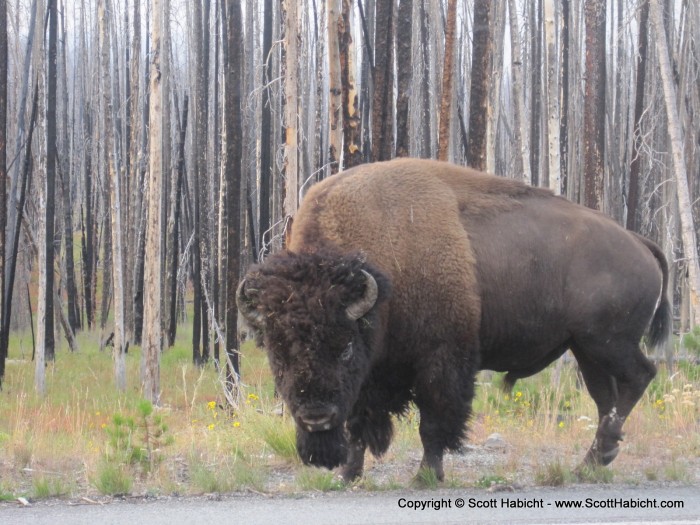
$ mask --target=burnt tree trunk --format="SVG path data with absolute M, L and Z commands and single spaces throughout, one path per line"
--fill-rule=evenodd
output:
M 227 284 L 226 307 L 226 350 L 232 369 L 227 368 L 227 386 L 233 390 L 240 372 L 237 332 L 236 284 L 240 275 L 241 188 L 242 132 L 241 98 L 242 70 L 242 32 L 240 0 L 228 0 L 226 12 L 227 20 L 227 60 L 225 87 L 226 143 L 225 165 L 227 200 Z
M 57 118 L 56 114 L 57 96 L 57 63 L 58 17 L 57 0 L 49 0 L 47 8 L 49 32 L 48 49 L 47 96 L 46 115 L 46 169 L 45 240 L 45 266 L 41 271 L 45 272 L 46 291 L 44 295 L 45 321 L 44 341 L 39 341 L 39 345 L 44 347 L 46 361 L 55 360 L 54 311 L 54 271 L 55 249 L 54 245 L 55 225 L 55 195 L 56 167 L 58 159 L 57 138 Z
M 584 102 L 584 124 L 583 135 L 585 187 L 584 192 L 584 204 L 590 208 L 601 209 L 603 202 L 605 140 L 606 82 L 606 53 L 605 49 L 606 19 L 606 0 L 586 0 L 585 5 L 585 60 L 586 76 Z
M 485 170 L 487 157 L 486 148 L 486 138 L 489 84 L 490 80 L 492 40 L 490 28 L 490 2 L 486 0 L 475 0 L 474 11 L 474 37 L 471 80 L 469 126 L 467 157 L 467 161 L 470 166 L 479 170 Z
M 543 34 L 542 19 L 542 0 L 533 0 L 530 4 L 530 14 L 532 30 L 531 45 L 531 103 L 530 126 L 530 168 L 532 185 L 537 186 L 541 184 L 541 171 L 540 167 L 541 159 L 541 123 L 542 101 L 542 38 Z
M 393 91 L 393 52 L 394 0 L 377 0 L 376 7 L 375 43 L 374 48 L 375 53 L 374 72 L 374 88 L 372 119 L 372 138 L 373 162 L 391 159 L 392 145 L 392 99 L 391 95 Z
M 649 1 L 643 0 L 640 9 L 639 34 L 636 79 L 636 86 L 634 112 L 634 127 L 633 136 L 634 146 L 630 170 L 627 200 L 627 209 L 626 228 L 632 231 L 639 232 L 640 228 L 638 209 L 641 165 L 642 161 L 642 154 L 640 150 L 642 146 L 642 137 L 641 122 L 645 110 L 644 101 L 644 89 L 646 77 L 646 66 L 648 54 Z
M 412 54 L 413 0 L 400 0 L 397 19 L 397 32 L 400 36 L 397 40 L 397 87 L 396 118 L 396 133 L 397 137 L 396 152 L 396 157 L 408 157 L 410 149 L 409 122 L 409 103 L 412 75 L 413 71 Z
M 272 82 L 272 66 L 273 4 L 272 0 L 264 0 L 263 39 L 262 58 L 264 66 L 262 98 L 260 161 L 259 217 L 259 233 L 258 259 L 263 260 L 269 249 L 269 243 L 264 242 L 267 235 L 271 238 L 270 228 L 271 224 L 271 209 L 270 205 L 272 173 L 273 166 L 272 159 L 272 107 L 270 82 Z

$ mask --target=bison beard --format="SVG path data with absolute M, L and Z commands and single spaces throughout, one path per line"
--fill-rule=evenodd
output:
M 347 441 L 342 424 L 328 431 L 309 432 L 297 425 L 296 430 L 296 435 L 297 451 L 304 464 L 324 467 L 331 469 L 345 463 L 347 456 Z

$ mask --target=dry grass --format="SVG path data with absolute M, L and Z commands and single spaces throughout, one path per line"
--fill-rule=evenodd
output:
M 115 415 L 136 417 L 140 400 L 138 382 L 139 348 L 131 348 L 127 360 L 129 389 L 118 395 L 113 388 L 111 355 L 99 352 L 96 334 L 81 334 L 78 355 L 59 348 L 56 362 L 47 367 L 47 397 L 39 398 L 33 393 L 33 365 L 26 350 L 28 341 L 13 340 L 0 406 L 0 498 L 93 495 L 110 492 L 109 483 L 121 483 L 135 494 L 189 494 L 246 490 L 278 492 L 338 489 L 332 478 L 301 466 L 295 454 L 293 422 L 286 416 L 280 416 L 264 354 L 251 346 L 244 347 L 242 365 L 246 386 L 238 410 L 227 409 L 213 363 L 202 369 L 192 366 L 189 348 L 184 342 L 164 353 L 161 367 L 162 405 L 155 412 L 167 424 L 170 440 L 157 451 L 163 460 L 151 469 L 120 463 L 107 453 L 110 446 L 108 431 Z M 519 382 L 509 396 L 500 391 L 499 380 L 480 375 L 467 452 L 446 457 L 446 483 L 452 486 L 479 486 L 496 479 L 500 483 L 543 484 L 568 483 L 572 472 L 592 441 L 597 417 L 594 403 L 579 384 L 571 367 L 565 366 Z M 670 377 L 661 371 L 624 427 L 628 437 L 612 470 L 616 482 L 665 481 L 700 482 L 700 371 L 687 366 Z M 367 458 L 367 476 L 357 485 L 370 491 L 411 486 L 422 454 L 417 429 L 420 415 L 413 409 L 406 418 L 396 422 L 396 437 L 387 455 L 379 460 Z M 500 433 L 507 444 L 504 450 L 486 451 L 481 445 L 494 431 Z M 181 334 L 181 341 L 189 340 L 189 334 Z M 590 482 L 607 480 L 593 477 Z

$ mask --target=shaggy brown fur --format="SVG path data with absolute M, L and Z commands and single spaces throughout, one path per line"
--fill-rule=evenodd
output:
M 412 399 L 421 411 L 420 433 L 424 448 L 423 464 L 442 478 L 442 452 L 459 447 L 470 412 L 474 376 L 480 367 L 507 372 L 509 382 L 538 372 L 571 347 L 600 413 L 599 430 L 585 461 L 606 464 L 615 457 L 622 424 L 655 372 L 638 348 L 639 339 L 650 324 L 654 342 L 662 342 L 670 328 L 666 262 L 657 246 L 626 231 L 605 216 L 518 182 L 435 161 L 404 159 L 358 167 L 320 182 L 309 191 L 295 219 L 287 251 L 250 271 L 238 300 L 257 315 L 251 317 L 261 332 L 280 391 L 297 419 L 299 452 L 304 461 L 329 467 L 345 462 L 342 473 L 348 480 L 361 473 L 365 447 L 381 455 L 391 441 L 391 414 L 401 413 Z M 380 294 L 375 306 L 358 322 L 349 322 L 344 308 L 367 289 L 361 268 L 378 281 Z M 349 443 L 339 429 L 345 427 Z

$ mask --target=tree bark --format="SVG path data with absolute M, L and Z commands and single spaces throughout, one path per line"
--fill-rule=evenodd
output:
M 584 193 L 584 204 L 591 208 L 601 210 L 604 202 L 603 190 L 604 184 L 605 157 L 606 65 L 605 39 L 606 29 L 606 0 L 585 0 L 585 14 L 586 34 L 585 39 L 586 49 L 585 53 L 586 73 L 584 104 L 584 121 L 583 136 L 585 188 Z
M 456 21 L 456 0 L 448 0 L 447 9 L 447 19 L 445 35 L 445 49 L 443 67 L 441 99 L 440 112 L 438 150 L 438 160 L 448 161 L 448 156 L 450 140 L 450 122 L 452 99 L 452 80 L 454 75 L 453 66 L 454 60 Z M 476 12 L 475 13 L 475 28 L 477 23 Z M 490 75 L 486 74 L 487 83 Z
M 206 294 L 208 247 L 208 176 L 206 151 L 207 147 L 208 91 L 208 58 L 209 0 L 203 0 L 205 13 L 203 17 L 201 0 L 197 0 L 193 3 L 194 9 L 194 31 L 196 71 L 195 85 L 196 89 L 195 108 L 195 135 L 193 156 L 194 188 L 194 236 L 193 257 L 194 269 L 193 273 L 194 299 L 193 356 L 193 362 L 198 365 L 203 365 L 209 359 L 209 327 Z
M 420 38 L 422 70 L 421 91 L 421 132 L 420 143 L 421 157 L 426 158 L 432 158 L 433 154 L 433 133 L 431 123 L 431 71 L 430 48 L 430 23 L 429 10 L 425 8 L 427 0 L 422 0 L 421 5 Z
M 7 309 L 4 302 L 5 268 L 6 227 L 7 207 L 7 172 L 6 153 L 7 138 L 6 134 L 7 126 L 7 102 L 8 60 L 7 13 L 7 2 L 3 0 L 0 4 L 0 386 L 1 388 L 5 369 L 5 362 L 7 355 L 7 338 L 5 318 Z
M 182 195 L 182 188 L 185 175 L 185 150 L 186 134 L 188 118 L 188 96 L 185 95 L 183 104 L 182 121 L 180 129 L 180 135 L 178 151 L 177 170 L 177 176 L 173 191 L 176 192 L 176 197 L 173 203 L 169 228 L 169 234 L 172 238 L 172 248 L 169 261 L 172 278 L 169 283 L 170 287 L 169 292 L 170 297 L 169 308 L 169 315 L 168 340 L 170 345 L 174 344 L 177 330 L 177 284 L 178 262 L 180 254 L 178 240 L 180 236 L 181 211 Z
M 258 259 L 262 260 L 269 250 L 269 243 L 265 243 L 265 238 L 270 236 L 271 210 L 272 155 L 272 103 L 271 99 L 272 65 L 273 0 L 264 0 L 263 27 L 263 38 L 262 59 L 264 67 L 261 111 L 260 170 L 259 209 L 259 234 Z
M 330 0 L 327 7 L 328 58 L 328 78 L 329 86 L 328 109 L 330 125 L 329 134 L 329 161 L 332 173 L 336 173 L 341 170 L 343 131 L 343 88 L 341 72 L 341 29 L 345 31 L 341 9 L 343 0 Z
M 531 100 L 530 123 L 530 162 L 531 184 L 537 186 L 541 184 L 541 122 L 542 98 L 542 0 L 533 0 L 529 2 L 530 8 L 531 40 Z
M 236 285 L 240 276 L 241 186 L 242 132 L 241 97 L 242 71 L 242 32 L 240 0 L 227 0 L 227 60 L 225 82 L 226 154 L 224 159 L 226 176 L 227 206 L 227 279 L 226 314 L 226 351 L 232 370 L 227 365 L 227 385 L 232 391 L 240 374 L 237 329 Z
M 646 78 L 646 69 L 648 53 L 648 38 L 649 0 L 642 0 L 640 11 L 639 34 L 637 62 L 635 102 L 634 111 L 634 126 L 633 137 L 634 145 L 630 170 L 627 203 L 627 211 L 626 228 L 636 232 L 640 231 L 638 206 L 639 200 L 640 177 L 642 158 L 642 138 L 641 121 L 645 110 L 644 99 L 644 89 Z
M 391 159 L 392 145 L 392 97 L 390 96 L 393 91 L 393 52 L 394 0 L 377 0 L 376 5 L 375 50 L 372 122 L 372 138 L 373 162 Z
M 352 0 L 342 0 L 342 17 L 338 20 L 337 29 L 340 51 L 340 70 L 342 90 L 342 105 L 343 147 L 343 160 L 344 168 L 348 169 L 362 163 L 361 139 L 361 120 L 358 105 L 358 93 L 355 78 L 355 51 L 351 33 L 353 25 L 352 9 Z M 403 0 L 407 2 L 412 0 Z
M 530 168 L 530 157 L 526 124 L 525 103 L 523 87 L 523 63 L 524 59 L 520 42 L 520 36 L 516 4 L 515 0 L 510 0 L 508 5 L 511 43 L 512 69 L 512 88 L 514 104 L 514 130 L 516 154 L 516 172 L 521 174 L 522 180 L 528 184 L 532 183 Z
M 286 217 L 293 217 L 298 209 L 298 118 L 298 51 L 299 23 L 297 12 L 297 0 L 283 0 L 283 9 L 286 19 L 284 44 L 285 56 L 284 111 L 284 130 L 285 140 L 283 169 L 285 182 L 284 207 L 284 213 Z
M 80 319 L 79 296 L 77 290 L 75 268 L 73 238 L 73 210 L 71 194 L 71 177 L 69 143 L 70 139 L 70 132 L 68 123 L 69 101 L 69 89 L 66 64 L 67 58 L 67 42 L 65 18 L 65 7 L 63 4 L 60 11 L 61 21 L 61 43 L 62 47 L 61 58 L 61 92 L 62 104 L 61 133 L 62 139 L 61 158 L 57 164 L 61 186 L 63 210 L 63 219 L 65 255 L 65 277 L 67 312 L 67 319 L 71 332 L 75 333 L 80 327 Z
M 142 387 L 144 397 L 154 404 L 158 404 L 160 392 L 159 375 L 160 355 L 162 348 L 161 287 L 161 207 L 163 175 L 163 164 L 162 149 L 170 145 L 163 145 L 163 120 L 162 105 L 163 95 L 161 79 L 161 56 L 166 48 L 162 39 L 167 3 L 160 0 L 151 0 L 151 10 L 153 17 L 151 37 L 150 79 L 149 94 L 150 107 L 149 114 L 149 167 L 147 199 L 146 242 L 146 252 L 144 272 L 144 318 L 142 340 Z
M 129 219 L 128 230 L 127 259 L 132 266 L 128 274 L 127 289 L 131 294 L 130 321 L 131 337 L 134 342 L 140 342 L 142 322 L 141 320 L 137 331 L 136 320 L 137 310 L 135 304 L 133 292 L 136 284 L 137 272 L 136 261 L 138 257 L 138 249 L 140 206 L 143 189 L 140 185 L 140 177 L 142 157 L 139 150 L 140 139 L 139 126 L 142 117 L 139 108 L 141 49 L 141 26 L 140 1 L 135 1 L 133 9 L 133 29 L 132 48 L 130 68 L 130 89 L 131 95 L 127 101 L 128 107 L 127 111 L 131 119 L 130 123 L 127 128 L 128 150 L 126 166 L 128 193 L 128 213 Z
M 411 85 L 411 81 L 413 77 L 413 65 L 412 56 L 413 44 L 412 40 L 413 18 L 413 0 L 400 0 L 397 19 L 397 34 L 401 36 L 397 40 L 397 91 L 396 114 L 396 133 L 397 137 L 396 152 L 396 157 L 408 157 L 410 152 L 409 117 L 409 104 Z
M 556 45 L 554 0 L 545 0 L 544 20 L 545 32 L 545 52 L 547 67 L 547 132 L 548 154 L 548 176 L 549 188 L 557 195 L 561 194 L 560 124 L 559 87 L 559 81 L 558 54 Z
M 496 173 L 498 139 L 499 125 L 502 107 L 501 90 L 503 72 L 504 38 L 494 38 L 493 35 L 505 35 L 505 16 L 506 2 L 496 2 L 491 6 L 490 32 L 492 36 L 491 51 L 491 63 L 489 87 L 486 137 L 486 170 L 490 173 Z
M 7 357 L 11 316 L 13 301 L 12 303 L 16 267 L 19 250 L 22 211 L 25 206 L 26 198 L 29 190 L 32 166 L 31 159 L 31 146 L 37 118 L 39 89 L 38 82 L 35 82 L 29 129 L 19 178 L 17 182 L 18 200 L 15 204 L 18 209 L 16 214 L 17 220 L 10 231 L 12 238 L 9 254 L 6 289 L 6 294 L 3 300 L 6 307 L 5 317 L 3 319 L 3 334 L 4 356 Z
M 562 57 L 561 74 L 561 89 L 560 120 L 559 124 L 560 156 L 561 177 L 560 182 L 560 188 L 563 195 L 568 195 L 568 156 L 569 152 L 568 131 L 569 99 L 569 72 L 570 68 L 569 49 L 570 32 L 569 28 L 570 8 L 570 0 L 561 0 L 562 9 L 561 52 Z
M 684 159 L 683 138 L 681 126 L 677 108 L 677 99 L 666 34 L 664 28 L 662 7 L 659 0 L 650 0 L 650 15 L 655 37 L 655 42 L 659 64 L 659 70 L 662 80 L 665 104 L 668 121 L 668 134 L 671 145 L 674 173 L 677 191 L 681 228 L 681 236 L 685 258 L 688 270 L 688 279 L 693 325 L 700 326 L 700 272 L 694 220 L 692 214 L 692 207 L 690 196 L 687 171 Z
M 46 361 L 53 361 L 55 357 L 54 312 L 54 270 L 55 250 L 54 246 L 55 226 L 55 197 L 56 165 L 58 160 L 57 137 L 56 95 L 57 91 L 57 67 L 58 13 L 56 0 L 48 0 L 47 11 L 49 29 L 46 115 L 46 170 L 44 236 L 45 266 L 40 270 L 45 273 L 44 279 L 47 289 L 43 297 L 45 313 L 44 322 L 45 322 L 44 339 L 39 341 L 39 347 L 44 349 Z
M 486 137 L 488 106 L 488 95 L 490 79 L 492 46 L 492 40 L 490 28 L 490 2 L 486 0 L 475 0 L 474 9 L 474 36 L 470 96 L 469 133 L 469 142 L 467 152 L 467 162 L 473 168 L 482 171 L 486 169 Z
M 110 46 L 108 36 L 110 19 L 108 15 L 111 11 L 107 0 L 101 0 L 99 4 L 100 43 L 102 77 L 102 109 L 105 120 L 105 146 L 107 154 L 107 171 L 109 175 L 109 194 L 111 224 L 112 286 L 114 305 L 114 328 L 113 351 L 116 386 L 121 391 L 126 390 L 126 365 L 125 361 L 126 339 L 124 317 L 125 305 L 124 296 L 122 231 L 121 202 L 121 175 L 115 167 L 115 156 L 116 144 L 113 132 L 113 115 L 112 106 L 114 98 L 113 88 L 114 84 L 110 78 Z

